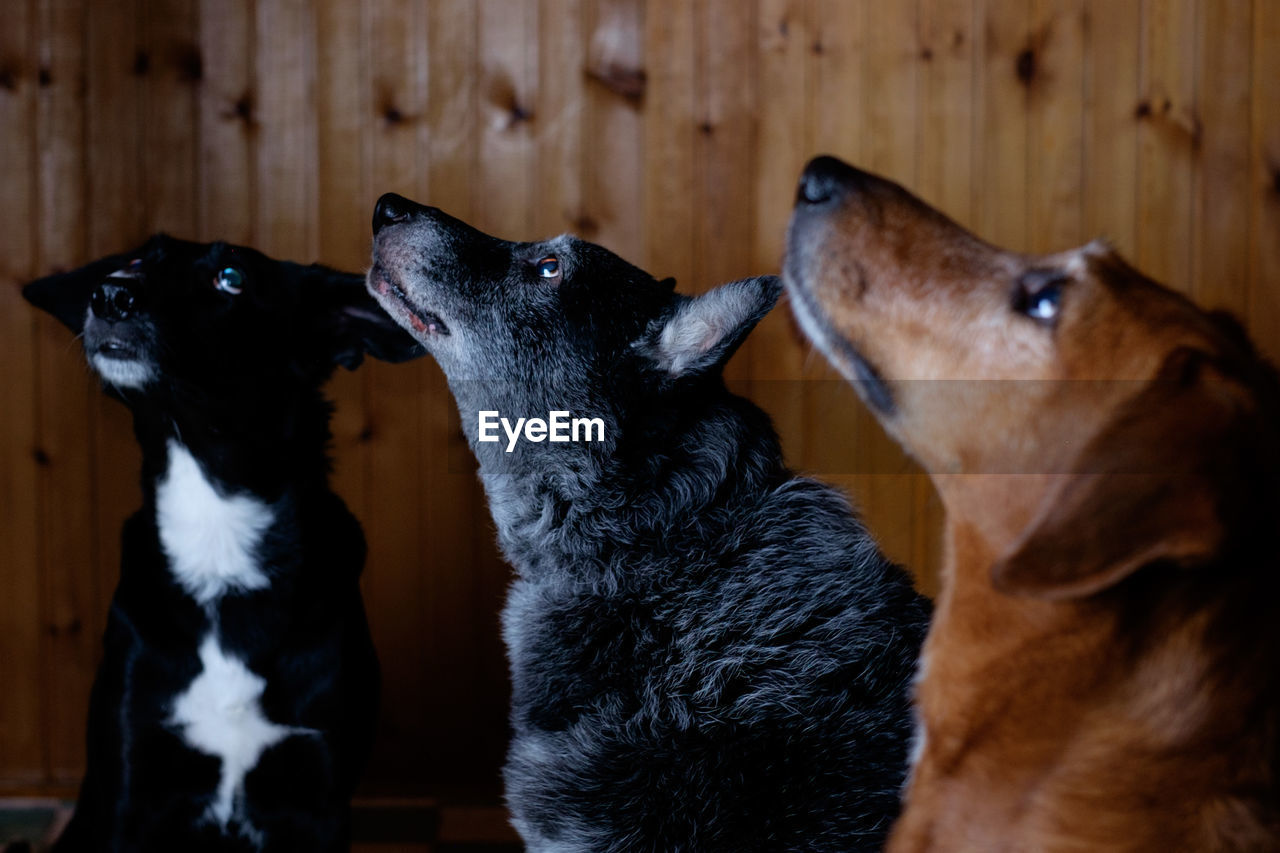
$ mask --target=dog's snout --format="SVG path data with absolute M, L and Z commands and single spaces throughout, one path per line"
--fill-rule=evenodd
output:
M 821 156 L 811 161 L 802 174 L 797 191 L 796 204 L 822 205 L 847 193 L 865 189 L 867 182 L 867 175 L 836 158 L 828 156 Z
M 125 285 L 113 282 L 104 282 L 96 288 L 91 297 L 91 307 L 94 314 L 100 318 L 115 321 L 126 320 L 134 314 L 136 309 L 136 298 L 132 291 Z
M 376 204 L 373 219 L 373 231 L 376 235 L 383 227 L 390 225 L 407 221 L 422 206 L 395 193 L 386 193 L 381 196 Z

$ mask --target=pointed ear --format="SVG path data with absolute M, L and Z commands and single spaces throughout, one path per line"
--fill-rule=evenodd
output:
M 695 375 L 720 366 L 729 359 L 751 330 L 774 306 L 781 292 L 781 281 L 773 275 L 740 280 L 720 286 L 697 297 L 680 299 L 673 312 L 661 321 L 652 324 L 642 339 L 635 344 L 635 349 L 655 363 L 659 368 L 673 376 Z
M 124 268 L 133 255 L 124 254 L 105 257 L 74 270 L 50 275 L 27 284 L 22 291 L 24 298 L 34 306 L 52 315 L 75 334 L 80 334 L 83 330 L 92 294 L 99 284 L 112 273 Z
M 321 312 L 320 324 L 328 333 L 325 338 L 332 362 L 348 369 L 359 367 L 365 353 L 379 360 L 396 363 L 409 360 L 425 354 L 425 348 L 391 318 L 377 303 L 367 290 L 364 277 L 313 265 L 308 272 L 316 278 Z
M 1245 493 L 1244 455 L 1258 443 L 1249 433 L 1251 403 L 1246 390 L 1211 367 L 1204 353 L 1182 349 L 1168 358 L 1159 378 L 1125 405 L 1119 416 L 1087 445 L 1071 470 L 1047 496 L 1019 541 L 992 568 L 992 583 L 1000 592 L 1058 600 L 1085 597 L 1113 586 L 1145 566 L 1159 561 L 1186 567 L 1204 563 L 1216 554 L 1226 538 L 1226 519 L 1238 518 Z

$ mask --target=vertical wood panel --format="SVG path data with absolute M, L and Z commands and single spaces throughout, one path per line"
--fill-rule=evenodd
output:
M 425 524 L 423 470 L 426 460 L 419 403 L 423 387 L 423 364 L 391 365 L 371 363 L 361 368 L 369 385 L 368 498 L 365 526 L 370 547 L 367 590 L 375 641 L 381 650 L 394 650 L 394 654 L 381 653 L 385 689 L 375 761 L 382 771 L 399 780 L 412 780 L 412 768 L 427 765 L 429 744 L 415 735 L 418 727 L 438 724 L 429 689 L 430 668 L 438 646 L 438 625 L 423 624 L 421 615 L 429 608 L 425 578 L 436 566 L 427 562 L 420 529 Z M 365 5 L 365 49 L 369 57 L 369 90 L 363 115 L 371 130 L 367 151 L 371 200 L 365 204 L 371 216 L 372 199 L 390 190 L 415 199 L 425 195 L 415 127 L 425 114 L 425 59 L 416 4 L 407 0 L 380 0 Z
M 1200 0 L 1197 34 L 1197 137 L 1192 140 L 1196 163 L 1191 275 L 1195 297 L 1202 305 L 1233 310 L 1242 316 L 1248 308 L 1249 264 L 1250 126 L 1242 117 L 1249 115 L 1251 90 L 1251 51 L 1242 48 L 1249 43 L 1252 24 L 1252 4 L 1235 0 Z
M 143 116 L 139 113 L 140 94 L 150 67 L 136 24 L 140 8 L 132 1 L 88 6 L 87 85 L 86 98 L 87 253 L 91 258 L 139 246 L 148 232 L 147 217 L 151 196 L 145 189 L 141 166 Z M 85 425 L 96 462 L 96 495 L 95 532 L 97 563 L 95 582 L 97 597 L 85 619 L 86 630 L 95 641 L 105 626 L 105 614 L 119 574 L 121 523 L 142 502 L 137 472 L 141 456 L 132 434 L 130 413 L 124 406 L 99 394 L 93 399 L 92 422 Z M 185 175 L 189 189 L 193 175 Z
M 46 636 L 44 698 L 47 772 L 52 779 L 75 780 L 84 760 L 84 718 L 99 642 L 92 629 L 97 617 L 90 615 L 98 602 L 95 528 L 97 507 L 93 455 L 85 434 L 96 405 L 97 387 L 64 327 L 46 315 L 39 318 L 38 385 L 38 424 L 42 467 L 38 491 L 40 519 L 40 570 L 45 584 L 40 625 Z M 38 267 L 42 270 L 67 269 L 86 260 L 85 126 L 83 109 L 85 9 L 82 3 L 41 0 L 39 10 L 39 54 L 36 139 L 39 157 Z
M 38 187 L 33 168 L 36 161 L 34 112 L 37 71 L 35 20 L 31 4 L 21 4 L 10 10 L 0 34 L 0 70 L 9 82 L 0 88 L 0 187 L 4 187 L 4 212 L 0 212 L 0 364 L 5 365 L 6 379 L 0 386 L 0 503 L 0 563 L 6 601 L 0 612 L 0 658 L 5 688 L 0 693 L 0 780 L 16 784 L 31 784 L 44 779 L 44 745 L 47 741 L 42 700 L 41 577 L 38 564 L 37 503 L 34 499 L 39 481 L 35 452 L 37 448 L 36 317 L 20 296 L 19 287 L 37 274 L 35 217 Z
M 356 4 L 334 0 L 316 6 L 316 60 L 317 192 L 319 247 L 318 261 L 342 270 L 361 271 L 368 267 L 372 200 L 364 169 L 364 135 L 369 124 L 364 105 L 367 86 L 361 8 Z M 364 442 L 366 437 L 365 372 L 338 370 L 327 390 L 335 406 L 332 422 L 334 467 L 332 486 L 361 520 L 367 515 Z
M 1103 237 L 1113 242 L 1117 249 L 1131 258 L 1135 257 L 1137 242 L 1137 142 L 1141 32 L 1141 6 L 1137 3 L 1117 3 L 1112 0 L 1089 0 L 1086 10 L 1087 20 L 1086 98 L 1085 113 L 1085 229 L 1089 237 Z
M 1029 199 L 1028 204 L 1030 229 L 1028 248 L 1041 253 L 1063 251 L 1086 241 L 1083 232 L 1084 196 L 1084 0 L 1035 0 L 1031 31 L 1029 97 Z
M 1139 129 L 1138 236 L 1136 262 L 1148 275 L 1186 293 L 1191 293 L 1193 193 L 1192 153 L 1200 132 L 1194 105 L 1196 0 L 1145 0 L 1142 66 L 1142 101 L 1137 109 L 1143 120 Z
M 645 249 L 644 220 L 636 214 L 643 210 L 644 134 L 639 111 L 643 103 L 645 0 L 590 0 L 587 5 L 586 32 L 589 39 L 586 72 L 591 81 L 585 92 L 586 138 L 592 152 L 583 162 L 588 224 L 585 230 L 590 239 L 601 242 L 634 264 L 643 261 Z
M 218 239 L 242 245 L 252 244 L 256 228 L 255 203 L 258 168 L 252 141 L 257 138 L 259 98 L 256 91 L 255 22 L 254 0 L 199 0 L 198 25 L 204 72 L 199 99 L 199 145 L 197 214 L 201 239 L 208 241 Z
M 1280 8 L 1269 0 L 1255 0 L 1252 83 L 1251 249 L 1250 284 L 1248 323 L 1257 343 L 1271 359 L 1280 359 L 1280 88 L 1274 84 L 1280 77 Z
M 31 686 L 0 696 L 0 785 L 73 782 L 80 769 L 86 696 L 114 571 L 120 519 L 136 506 L 136 455 L 125 409 L 102 398 L 66 331 L 19 303 L 18 282 L 130 244 L 152 228 L 252 244 L 278 256 L 360 270 L 367 262 L 371 206 L 378 193 L 395 189 L 509 238 L 532 239 L 571 229 L 694 291 L 734 278 L 776 270 L 798 168 L 811 155 L 829 152 L 896 178 L 990 240 L 1020 249 L 1055 250 L 1101 233 L 1150 271 L 1207 303 L 1243 311 L 1262 348 L 1280 355 L 1280 18 L 1271 0 L 912 0 L 896 4 L 851 0 L 439 0 L 425 5 L 408 0 L 121 0 L 17 0 L 0 35 L 0 246 L 6 388 L 0 394 L 0 558 L 9 608 L 0 617 L 0 654 L 6 678 Z M 336 486 L 363 520 L 370 545 L 367 601 L 387 675 L 382 726 L 368 785 L 376 791 L 474 790 L 493 796 L 505 741 L 505 673 L 496 620 L 509 570 L 496 558 L 491 524 L 446 384 L 432 362 L 368 366 L 334 381 Z M 851 489 L 891 555 L 912 564 L 925 587 L 939 559 L 937 498 L 819 355 L 797 339 L 784 308 L 768 318 L 729 368 L 730 380 L 772 411 L 791 461 Z
M 796 179 L 812 149 L 809 132 L 807 87 L 808 63 L 813 36 L 807 0 L 759 0 L 758 9 L 757 63 L 759 112 L 768 117 L 758 124 L 755 158 L 755 217 L 751 267 L 755 273 L 777 273 L 780 269 L 786 229 L 795 194 Z M 802 374 L 805 349 L 786 310 L 778 310 L 765 317 L 746 342 L 752 362 L 752 397 L 771 412 L 776 430 L 782 435 L 784 455 L 791 464 L 802 464 L 806 457 L 806 406 L 804 385 L 796 379 Z

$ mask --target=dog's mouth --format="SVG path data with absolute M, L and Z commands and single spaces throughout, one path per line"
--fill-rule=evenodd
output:
M 449 328 L 438 314 L 420 308 L 411 301 L 408 295 L 380 264 L 375 263 L 368 276 L 374 294 L 388 311 L 401 316 L 406 320 L 413 331 L 424 336 L 441 337 L 450 335 Z

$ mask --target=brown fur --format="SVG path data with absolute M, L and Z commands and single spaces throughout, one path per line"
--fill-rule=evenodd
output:
M 925 738 L 890 850 L 1280 850 L 1277 785 L 1277 682 L 1280 677 L 1280 584 L 1276 578 L 1280 424 L 1277 381 L 1235 326 L 1147 279 L 1100 243 L 1052 256 L 1027 256 L 989 246 L 894 184 L 825 158 L 809 165 L 792 222 L 786 268 L 795 310 L 805 329 L 873 404 L 876 375 L 892 404 L 873 405 L 883 424 L 931 473 L 947 511 L 947 557 L 936 615 L 923 654 L 917 704 Z M 1038 322 L 1015 307 L 1022 284 L 1039 276 L 1064 278 L 1056 323 Z

